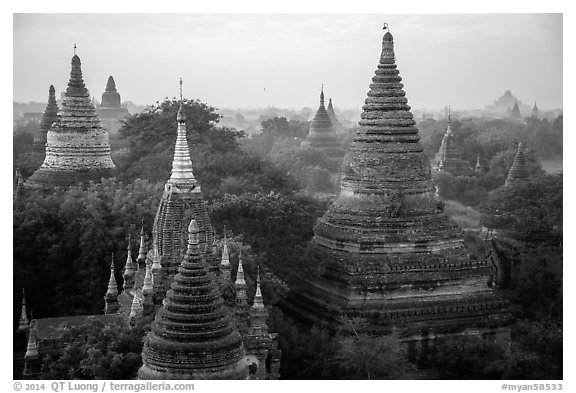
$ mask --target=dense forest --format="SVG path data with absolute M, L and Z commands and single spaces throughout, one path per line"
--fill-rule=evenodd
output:
M 545 176 L 537 160 L 562 154 L 562 116 L 552 121 L 532 119 L 525 124 L 500 120 L 462 119 L 451 124 L 464 158 L 474 164 L 478 155 L 485 169 L 483 174 L 464 178 L 443 173 L 435 175 L 442 197 L 476 207 L 481 213 L 483 223 L 524 241 L 510 287 L 500 291 L 510 300 L 516 321 L 512 328 L 512 341 L 509 349 L 474 338 L 464 338 L 445 343 L 415 362 L 405 351 L 398 336 L 373 337 L 355 332 L 362 320 L 344 320 L 342 330 L 333 334 L 316 327 L 301 327 L 274 306 L 269 326 L 277 332 L 283 353 L 281 375 L 287 379 L 363 379 L 416 378 L 418 369 L 430 378 L 463 379 L 556 379 L 562 377 L 562 175 Z M 114 177 L 98 183 L 53 190 L 49 195 L 28 189 L 15 199 L 13 222 L 14 267 L 14 328 L 19 320 L 22 287 L 27 289 L 27 302 L 37 318 L 102 313 L 112 252 L 117 265 L 118 283 L 125 259 L 128 233 L 136 238 L 142 221 L 149 234 L 163 186 L 169 176 L 177 126 L 176 115 L 180 101 L 166 100 L 126 119 L 117 137 L 111 140 L 113 159 L 116 165 Z M 316 219 L 324 213 L 338 187 L 337 169 L 322 153 L 299 145 L 308 132 L 308 123 L 276 116 L 262 121 L 262 132 L 248 138 L 243 132 L 220 125 L 216 109 L 197 100 L 183 100 L 193 167 L 209 206 L 213 225 L 220 238 L 226 226 L 233 247 L 243 247 L 248 284 L 253 288 L 257 265 L 270 273 L 263 278 L 262 291 L 267 303 L 275 305 L 293 271 L 301 268 Z M 123 325 L 105 328 L 94 321 L 70 330 L 66 337 L 70 343 L 63 358 L 46 360 L 42 376 L 52 379 L 69 378 L 131 379 L 140 365 L 141 335 L 147 331 L 145 324 L 131 329 Z M 32 122 L 15 128 L 13 141 L 14 165 L 27 178 L 42 162 L 31 150 L 33 134 L 40 124 Z M 506 194 L 501 189 L 519 141 L 529 148 L 526 155 L 532 180 Z M 433 160 L 445 129 L 445 123 L 427 119 L 418 124 L 426 154 Z M 343 144 L 349 143 L 351 133 L 341 136 Z

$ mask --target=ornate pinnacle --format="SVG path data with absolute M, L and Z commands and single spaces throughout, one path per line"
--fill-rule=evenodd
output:
M 257 282 L 256 291 L 252 308 L 257 309 L 265 308 L 264 307 L 264 305 L 262 296 L 260 288 L 260 278 L 259 269 L 258 267 L 257 276 Z
M 108 289 L 106 293 L 106 296 L 117 296 L 118 294 L 118 289 L 115 277 L 114 257 L 114 253 L 112 253 L 112 260 L 110 268 L 110 276 L 109 280 Z

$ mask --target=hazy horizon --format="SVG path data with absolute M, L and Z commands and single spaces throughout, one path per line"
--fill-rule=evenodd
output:
M 197 98 L 217 108 L 261 108 L 270 106 L 291 109 L 317 106 L 321 83 L 338 108 L 358 108 L 362 106 L 380 55 L 383 22 L 387 22 L 394 37 L 397 62 L 409 103 L 413 108 L 435 110 L 450 104 L 455 110 L 480 109 L 492 103 L 508 89 L 527 106 L 537 102 L 540 109 L 562 109 L 562 99 L 562 14 L 436 14 L 432 15 L 290 14 L 14 14 L 13 102 L 47 102 L 49 84 L 54 84 L 58 95 L 66 89 L 74 43 L 81 59 L 84 80 L 92 96 L 99 101 L 109 75 L 113 75 L 122 100 L 144 105 L 178 95 L 178 79 L 184 78 L 184 97 Z

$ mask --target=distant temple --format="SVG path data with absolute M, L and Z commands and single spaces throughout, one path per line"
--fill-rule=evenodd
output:
M 336 116 L 334 108 L 332 103 L 332 99 L 330 97 L 329 102 L 327 109 L 328 114 L 333 127 L 336 133 L 341 133 L 344 131 L 342 125 L 338 120 Z
M 539 116 L 539 110 L 537 106 L 536 102 L 535 102 L 531 112 L 531 117 L 536 118 L 540 117 Z
M 510 117 L 514 118 L 515 119 L 520 119 L 522 118 L 519 107 L 518 102 L 517 100 L 514 104 L 514 105 L 510 112 Z
M 109 177 L 114 166 L 110 154 L 110 147 L 108 133 L 102 126 L 97 116 L 82 78 L 81 62 L 78 56 L 74 55 L 72 59 L 72 66 L 70 78 L 63 103 L 58 115 L 58 119 L 47 132 L 46 154 L 42 166 L 27 179 L 26 186 L 40 188 L 52 188 L 56 186 L 64 187 L 84 182 L 94 181 L 98 182 L 103 177 Z M 52 111 L 54 106 L 49 102 Z
M 113 76 L 109 76 L 106 86 L 105 92 L 102 95 L 102 101 L 100 106 L 96 110 L 101 121 L 104 127 L 112 134 L 116 133 L 121 126 L 120 120 L 130 115 L 127 109 L 121 105 L 121 100 L 120 95 L 117 91 L 115 82 Z
M 527 167 L 522 143 L 520 141 L 518 145 L 517 151 L 505 182 L 505 186 L 512 186 L 522 182 L 529 178 L 529 173 Z
M 308 146 L 323 151 L 330 159 L 341 160 L 344 154 L 343 148 L 336 136 L 334 127 L 324 104 L 324 93 L 322 88 L 320 96 L 320 105 L 311 123 L 309 133 L 305 140 L 302 142 L 302 146 Z
M 54 85 L 50 85 L 49 92 L 49 96 L 47 105 L 42 117 L 41 126 L 39 130 L 34 135 L 33 148 L 35 152 L 45 155 L 46 146 L 47 138 L 47 134 L 50 129 L 54 123 L 58 121 L 58 107 L 56 102 Z
M 396 66 L 393 37 L 388 31 L 383 37 L 381 57 L 367 97 L 359 123 L 360 127 L 344 159 L 340 194 L 316 224 L 308 252 L 309 272 L 296 278 L 283 302 L 285 310 L 300 320 L 318 323 L 336 331 L 344 318 L 358 317 L 365 321 L 358 331 L 385 335 L 395 329 L 408 344 L 418 347 L 422 342 L 439 336 L 465 333 L 495 335 L 508 333 L 502 326 L 510 321 L 506 303 L 487 286 L 493 272 L 489 262 L 469 259 L 464 245 L 461 229 L 447 217 L 434 194 L 430 162 L 424 153 Z
M 451 119 L 450 110 L 449 108 L 448 117 L 448 122 L 446 131 L 441 143 L 441 145 L 438 154 L 438 158 L 437 171 L 445 171 L 453 175 L 468 175 L 472 173 L 472 168 L 470 167 L 470 163 L 462 159 L 460 153 L 459 149 L 456 145 L 451 127 Z

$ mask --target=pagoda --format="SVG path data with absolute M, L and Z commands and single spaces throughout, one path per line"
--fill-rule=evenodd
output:
M 332 103 L 332 99 L 330 97 L 329 99 L 329 103 L 327 108 L 327 112 L 328 114 L 333 127 L 336 133 L 341 133 L 343 132 L 343 128 L 341 124 L 338 120 L 336 116 L 334 108 Z
M 162 275 L 162 284 L 155 279 L 154 283 L 155 287 L 163 286 L 167 290 L 172 278 L 175 274 L 186 251 L 187 234 L 185 222 L 189 222 L 192 219 L 196 220 L 200 231 L 199 237 L 200 251 L 205 256 L 207 263 L 217 270 L 219 262 L 212 252 L 212 245 L 214 241 L 214 234 L 208 213 L 207 205 L 203 197 L 200 185 L 194 176 L 187 139 L 187 133 L 183 105 L 181 104 L 177 114 L 177 134 L 171 174 L 170 178 L 165 185 L 163 194 L 154 220 L 152 232 L 152 248 L 154 252 L 147 255 L 148 263 L 157 258 L 156 265 L 156 271 L 153 265 L 154 277 Z M 161 301 L 162 296 L 158 296 L 156 300 Z
M 518 101 L 516 101 L 510 113 L 510 116 L 514 119 L 521 119 L 521 115 L 518 103 Z
M 121 99 L 120 95 L 117 91 L 115 82 L 113 76 L 109 76 L 106 86 L 105 91 L 102 95 L 101 105 L 96 110 L 100 119 L 101 119 L 103 126 L 112 134 L 116 134 L 122 124 L 120 120 L 130 115 L 127 109 L 121 105 Z
M 46 145 L 47 139 L 47 134 L 50 129 L 54 123 L 58 121 L 58 107 L 56 102 L 55 93 L 55 89 L 53 85 L 50 85 L 49 90 L 49 96 L 47 105 L 43 114 L 40 129 L 34 134 L 33 147 L 34 151 L 43 155 L 45 154 Z
M 225 305 L 214 274 L 210 270 L 199 241 L 202 235 L 198 223 L 192 219 L 188 228 L 189 235 L 187 251 L 169 290 L 145 340 L 142 355 L 143 364 L 138 373 L 138 379 L 245 379 L 248 374 L 248 368 L 243 360 L 244 350 L 241 337 L 235 326 Z
M 524 153 L 523 146 L 520 141 L 518 145 L 517 151 L 505 182 L 505 186 L 512 186 L 525 181 L 529 178 L 529 174 Z
M 451 121 L 450 106 L 448 109 L 448 122 L 446 131 L 442 140 L 438 155 L 438 162 L 437 171 L 445 171 L 455 175 L 465 175 L 470 174 L 472 170 L 469 163 L 461 158 L 460 152 L 455 142 L 453 133 L 451 127 Z
M 52 126 L 47 133 L 46 154 L 42 166 L 27 179 L 26 186 L 40 188 L 51 188 L 55 186 L 67 187 L 81 182 L 86 183 L 90 181 L 98 182 L 103 177 L 109 177 L 114 166 L 110 154 L 110 147 L 108 133 L 101 125 L 82 78 L 81 62 L 79 57 L 75 54 L 72 59 L 72 68 L 62 107 L 58 113 L 58 120 Z
M 311 123 L 309 133 L 305 140 L 302 142 L 302 146 L 306 146 L 323 151 L 327 156 L 329 158 L 335 160 L 341 160 L 344 153 L 344 151 L 341 144 L 336 137 L 335 130 L 324 104 L 324 97 L 323 86 L 322 88 L 320 98 L 320 105 Z
M 539 116 L 539 110 L 537 106 L 536 102 L 535 102 L 531 112 L 531 117 L 534 118 L 538 118 Z
M 383 37 L 381 57 L 366 99 L 358 130 L 344 159 L 339 195 L 315 225 L 313 238 L 308 249 L 308 272 L 298 273 L 291 283 L 291 291 L 283 300 L 284 309 L 302 321 L 317 323 L 336 331 L 344 318 L 360 317 L 364 320 L 360 331 L 376 334 L 386 334 L 396 329 L 404 340 L 421 343 L 425 336 L 459 334 L 469 329 L 494 334 L 509 318 L 505 302 L 498 298 L 486 284 L 493 273 L 488 262 L 469 259 L 464 246 L 462 231 L 449 219 L 435 195 L 430 162 L 424 153 L 414 119 L 407 102 L 395 60 L 393 36 L 389 31 Z

